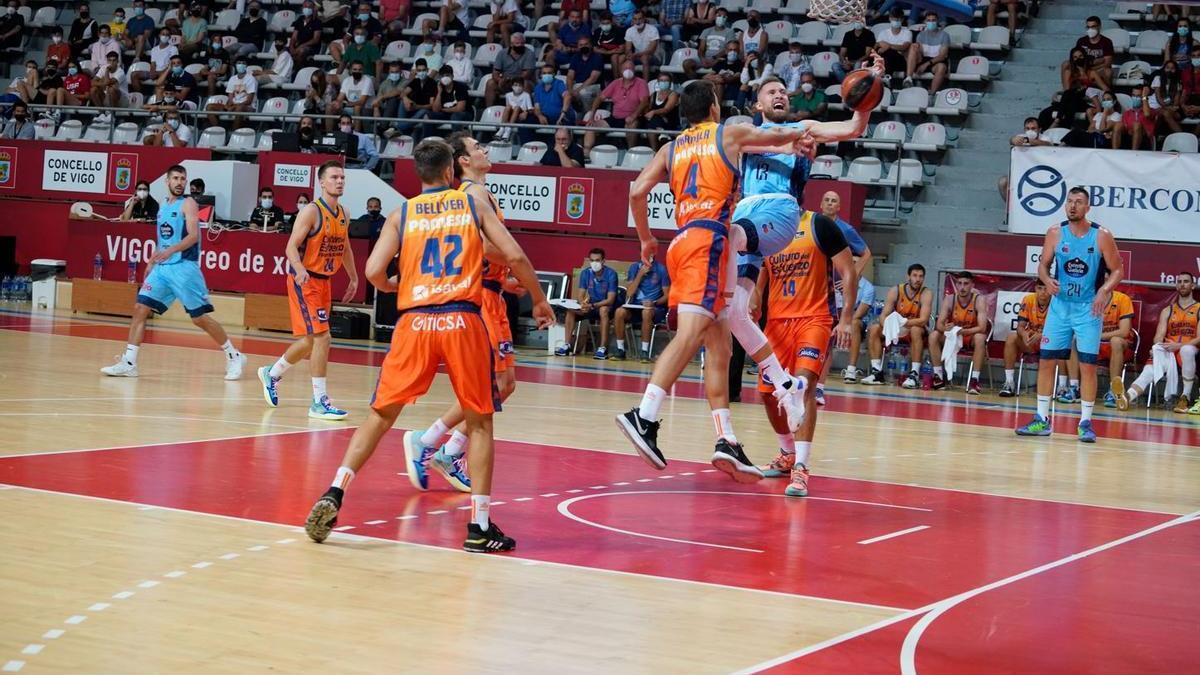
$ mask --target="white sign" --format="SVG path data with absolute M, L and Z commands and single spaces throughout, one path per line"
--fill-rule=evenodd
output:
M 307 188 L 313 185 L 313 167 L 307 165 L 285 164 L 276 164 L 274 171 L 274 176 L 273 185 L 278 186 Z
M 50 150 L 45 150 L 42 183 L 42 190 L 105 194 L 108 171 L 108 153 Z
M 516 175 L 493 173 L 487 177 L 487 187 L 496 198 L 503 213 L 506 218 L 535 222 L 551 223 L 555 222 L 555 212 L 557 181 L 555 177 L 548 176 Z
M 1184 242 L 1200 242 L 1200 190 L 1195 176 L 1200 176 L 1200 155 L 1193 153 L 1176 153 L 1048 147 L 1021 147 L 1012 149 L 1009 191 L 1009 231 L 1019 233 L 1044 234 L 1049 227 L 1065 220 L 1065 206 L 1068 189 L 1079 185 L 1088 190 L 1091 208 L 1088 219 L 1111 230 L 1118 239 L 1131 239 Z
M 676 224 L 674 210 L 674 198 L 667 183 L 659 183 L 648 193 L 648 222 L 651 229 L 676 230 Z M 628 215 L 628 227 L 634 228 L 635 226 L 631 209 Z
M 993 341 L 1004 341 L 1012 333 L 1016 332 L 1017 320 L 1023 298 L 1031 292 L 1027 291 L 1013 291 L 999 290 L 996 297 L 995 326 Z

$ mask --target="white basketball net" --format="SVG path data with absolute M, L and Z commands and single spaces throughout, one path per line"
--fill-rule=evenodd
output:
M 856 21 L 863 21 L 865 16 L 866 0 L 811 0 L 810 9 L 808 15 L 811 19 L 829 21 L 840 23 L 848 23 Z

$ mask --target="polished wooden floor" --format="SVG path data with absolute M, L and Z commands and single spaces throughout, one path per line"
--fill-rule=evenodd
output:
M 295 528 L 341 454 L 347 428 L 363 418 L 382 352 L 368 345 L 338 345 L 329 372 L 330 394 L 353 414 L 345 426 L 307 419 L 308 373 L 301 366 L 284 381 L 280 408 L 266 409 L 252 372 L 284 349 L 283 338 L 263 334 L 234 336 L 252 361 L 242 382 L 222 381 L 222 357 L 189 325 L 158 325 L 151 331 L 136 380 L 105 378 L 96 371 L 123 349 L 120 321 L 0 312 L 0 502 L 4 507 L 0 556 L 0 667 L 9 672 L 605 672 L 729 672 L 769 665 L 803 667 L 805 650 L 842 643 L 930 611 L 931 602 L 1008 577 L 1006 546 L 1049 547 L 1028 569 L 1095 547 L 1097 562 L 1126 535 L 1155 541 L 1154 524 L 1175 530 L 1200 508 L 1200 432 L 1192 419 L 1155 411 L 1099 412 L 1100 444 L 1082 447 L 1070 434 L 1020 441 L 1010 430 L 1033 400 L 853 387 L 833 383 L 814 447 L 812 495 L 844 502 L 919 500 L 931 509 L 944 507 L 941 494 L 979 502 L 979 523 L 924 550 L 917 535 L 896 535 L 906 556 L 940 557 L 955 546 L 987 553 L 969 581 L 945 580 L 933 572 L 956 564 L 943 559 L 902 593 L 859 586 L 858 574 L 886 579 L 895 560 L 882 553 L 833 570 L 818 570 L 823 542 L 841 528 L 854 540 L 889 531 L 855 530 L 855 519 L 823 524 L 817 500 L 798 513 L 793 500 L 736 501 L 742 487 L 703 470 L 711 448 L 711 423 L 691 370 L 666 407 L 662 439 L 677 477 L 665 482 L 631 455 L 611 418 L 637 400 L 646 366 L 521 353 L 519 390 L 495 423 L 502 450 L 523 463 L 521 489 L 550 492 L 559 484 L 589 489 L 595 471 L 632 489 L 678 490 L 696 496 L 684 530 L 656 521 L 652 555 L 639 540 L 580 525 L 550 503 L 525 527 L 520 504 L 499 505 L 492 513 L 522 543 L 514 556 L 480 557 L 457 552 L 461 530 L 418 518 L 379 534 L 362 524 L 318 547 Z M 728 575 L 689 568 L 689 556 L 707 541 L 736 541 L 742 549 L 779 536 L 789 544 L 749 570 L 734 558 Z M 1015 518 L 1017 499 L 1022 498 L 1060 519 L 1059 544 L 988 534 L 998 519 Z M 359 478 L 379 509 L 413 492 L 393 468 L 399 433 Z M 774 454 L 774 437 L 758 404 L 734 404 L 735 426 L 752 457 L 765 462 Z M 904 672 L 903 655 L 884 652 L 866 663 L 813 660 L 808 672 Z M 448 403 L 451 392 L 441 375 L 426 400 L 405 411 L 397 426 L 422 429 Z M 1166 544 L 1146 558 L 1195 569 L 1200 551 Z M 577 539 L 556 539 L 568 527 L 594 532 L 603 555 L 562 550 Z M 1164 643 L 1182 629 L 1173 608 L 1152 603 L 1146 611 L 1163 613 L 1156 635 Z M 639 519 L 612 506 L 587 511 L 630 531 Z M 963 658 L 987 671 L 989 642 L 979 637 Z M 679 574 L 637 556 L 678 556 Z M 219 503 L 222 491 L 236 492 L 248 505 Z M 753 491 L 779 493 L 784 485 L 761 483 Z M 776 577 L 804 577 L 812 583 L 776 583 Z M 923 670 L 954 672 L 949 666 L 921 663 Z M 1061 621 L 1086 620 L 1087 607 Z M 1075 544 L 1067 530 L 1087 530 Z

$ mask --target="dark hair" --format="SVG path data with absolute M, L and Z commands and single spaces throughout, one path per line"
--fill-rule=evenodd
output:
M 1180 272 L 1175 275 L 1177 280 L 1180 276 L 1186 275 L 1194 280 L 1195 276 L 1189 271 L 1184 270 Z
M 1040 127 L 1040 123 L 1037 117 L 1027 117 L 1024 121 L 1023 126 L 1028 123 L 1032 121 Z
M 187 172 L 185 168 L 181 165 L 176 164 L 169 167 L 166 172 L 168 176 L 172 174 L 178 173 L 182 174 L 186 176 Z
M 602 259 L 606 258 L 604 249 L 599 247 L 595 247 L 588 252 L 588 256 L 595 255 L 599 255 Z
M 939 17 L 938 13 L 935 10 L 929 9 L 924 13 L 924 18 L 928 18 L 932 14 L 936 21 Z
M 448 64 L 442 66 L 439 71 L 439 75 L 448 75 L 446 74 L 453 75 L 453 68 Z
M 889 15 L 890 19 L 903 19 L 904 15 L 903 10 L 899 7 L 893 7 Z
M 377 197 L 371 197 L 367 199 L 367 203 L 368 205 L 373 201 L 379 203 L 381 206 L 381 199 Z
M 272 187 L 268 185 L 269 186 L 264 186 L 260 188 L 259 193 L 261 194 L 265 192 L 265 193 L 269 193 L 273 195 L 273 189 Z
M 462 169 L 458 162 L 459 159 L 466 156 L 469 151 L 465 143 L 466 140 L 474 137 L 467 131 L 459 131 L 451 134 L 445 141 L 451 146 L 454 163 L 454 172 L 456 178 L 461 178 L 462 174 Z
M 193 188 L 198 188 L 201 193 L 204 193 L 206 186 L 204 180 L 197 178 L 190 181 L 189 186 Z
M 357 65 L 365 69 L 365 66 L 361 60 L 356 59 L 350 62 L 350 66 L 352 67 L 355 65 Z
M 418 58 L 413 65 L 414 69 L 419 66 L 423 66 L 428 68 L 427 61 L 423 58 Z
M 305 202 L 311 203 L 312 200 L 310 195 L 307 193 L 301 193 L 301 194 L 297 196 L 297 200 L 301 197 L 302 197 L 307 201 Z
M 18 100 L 12 104 L 12 110 L 15 111 L 20 108 L 28 112 L 28 104 L 22 100 Z
M 919 271 L 923 274 L 925 274 L 926 270 L 922 264 L 915 263 L 908 266 L 906 274 L 911 275 L 915 271 Z
M 144 179 L 139 179 L 135 184 L 135 190 L 144 186 L 148 189 L 150 186 L 149 182 Z
M 427 139 L 420 142 L 413 151 L 416 173 L 424 184 L 433 184 L 442 179 L 446 170 L 453 162 L 454 152 L 450 145 L 444 141 L 435 139 Z
M 974 276 L 970 271 L 965 270 L 954 273 L 952 276 L 957 280 L 967 279 L 968 280 L 973 280 Z
M 1085 187 L 1077 185 L 1071 188 L 1068 192 L 1068 194 L 1081 194 L 1086 198 L 1090 198 L 1089 192 Z
M 1094 22 L 1102 25 L 1102 22 L 1099 16 L 1091 15 L 1085 20 L 1085 24 L 1088 23 Z
M 697 80 L 687 84 L 683 89 L 679 105 L 682 116 L 691 124 L 696 124 L 707 120 L 710 116 L 712 106 L 717 102 L 716 94 L 713 84 L 706 80 Z
M 321 180 L 329 169 L 336 168 L 342 168 L 342 163 L 338 160 L 329 160 L 320 165 L 318 169 L 318 180 Z

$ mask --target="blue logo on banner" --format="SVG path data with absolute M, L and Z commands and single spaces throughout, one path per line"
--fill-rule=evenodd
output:
M 1017 201 L 1025 211 L 1034 216 L 1047 216 L 1057 212 L 1062 206 L 1066 198 L 1067 188 L 1063 175 L 1056 169 L 1047 165 L 1038 165 L 1029 169 L 1019 178 L 1017 186 Z

